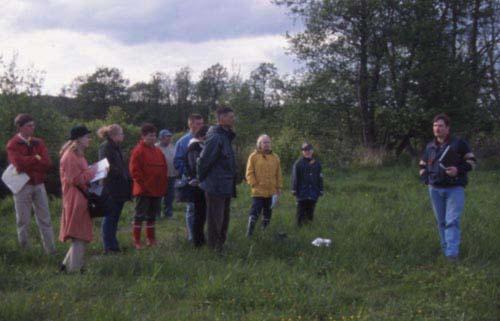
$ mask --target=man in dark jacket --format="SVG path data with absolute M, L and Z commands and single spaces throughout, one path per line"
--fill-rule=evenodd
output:
M 198 164 L 197 172 L 200 183 L 200 187 L 205 191 L 207 207 L 208 245 L 220 251 L 226 239 L 229 224 L 230 204 L 231 197 L 235 196 L 235 182 L 236 168 L 235 155 L 231 143 L 235 136 L 233 129 L 235 117 L 233 110 L 228 107 L 220 107 L 217 111 L 217 118 L 218 124 L 210 128 L 208 132 L 204 148 L 198 160 Z
M 460 240 L 460 220 L 464 206 L 465 199 L 464 188 L 467 183 L 467 173 L 473 169 L 476 164 L 476 160 L 468 145 L 464 140 L 450 136 L 450 121 L 447 115 L 441 114 L 435 117 L 433 121 L 433 131 L 435 139 L 427 145 L 420 163 L 420 175 L 429 187 L 429 192 L 438 227 L 442 250 L 447 259 L 453 262 L 458 260 Z
M 312 145 L 308 143 L 304 143 L 301 148 L 302 152 L 302 156 L 295 162 L 292 171 L 292 193 L 297 199 L 297 226 L 302 226 L 305 222 L 309 222 L 313 220 L 315 206 L 319 197 L 323 195 L 323 178 L 321 166 L 318 160 L 313 158 L 313 149 Z

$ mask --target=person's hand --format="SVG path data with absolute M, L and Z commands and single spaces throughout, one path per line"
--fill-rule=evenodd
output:
M 94 176 L 97 174 L 98 168 L 97 166 L 93 165 L 91 166 L 89 166 L 89 170 L 93 177 Z
M 446 171 L 445 171 L 448 176 L 453 177 L 457 176 L 458 172 L 458 169 L 455 167 L 454 166 L 446 168 Z
M 419 172 L 420 177 L 421 176 L 424 176 L 426 172 L 426 170 L 425 169 L 421 169 Z
M 36 154 L 34 157 L 39 161 L 42 159 L 40 155 Z
M 297 194 L 295 190 L 293 190 L 291 191 L 292 195 L 296 196 L 295 195 Z
M 277 189 L 276 191 L 276 195 L 281 196 L 282 192 L 281 189 Z
M 446 168 L 446 170 L 445 171 L 448 176 L 452 177 L 456 177 L 458 173 L 458 171 L 457 167 L 453 166 Z
M 199 186 L 199 182 L 200 183 L 198 179 L 193 179 L 191 180 L 187 183 L 191 186 L 192 186 L 196 187 Z

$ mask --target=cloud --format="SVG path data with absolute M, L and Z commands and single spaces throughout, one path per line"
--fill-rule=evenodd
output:
M 4 44 L 3 48 L 5 53 L 19 52 L 19 63 L 23 65 L 32 64 L 37 68 L 46 72 L 44 92 L 51 94 L 58 94 L 62 86 L 70 83 L 76 76 L 91 73 L 99 66 L 117 67 L 123 71 L 125 76 L 133 82 L 148 80 L 153 72 L 162 71 L 173 76 L 181 67 L 188 66 L 192 69 L 195 80 L 206 69 L 216 63 L 220 63 L 233 72 L 241 71 L 241 76 L 245 77 L 262 62 L 274 62 L 281 72 L 291 72 L 296 65 L 283 51 L 287 44 L 285 37 L 275 35 L 210 41 L 195 43 L 177 42 L 151 43 L 128 45 L 115 41 L 105 36 L 96 34 L 82 34 L 70 31 L 60 30 L 44 30 L 30 33 L 16 34 L 9 37 L 4 34 L 0 34 L 0 42 Z
M 193 0 L 143 1 L 139 7 L 135 1 L 62 0 L 36 1 L 7 0 L 3 7 L 3 14 L 0 20 L 0 55 L 8 56 L 16 52 L 20 53 L 18 63 L 22 66 L 33 64 L 35 68 L 46 72 L 44 92 L 50 94 L 58 94 L 63 86 L 69 84 L 76 76 L 93 73 L 99 66 L 118 67 L 131 82 L 148 81 L 152 72 L 161 71 L 173 76 L 181 67 L 190 66 L 195 80 L 206 69 L 216 63 L 221 63 L 233 73 L 239 71 L 244 78 L 262 62 L 273 62 L 281 73 L 290 73 L 299 65 L 285 53 L 288 44 L 284 36 L 286 15 L 276 13 L 276 7 L 265 0 L 244 0 L 240 1 L 220 0 Z
M 19 15 L 15 21 L 15 26 L 23 31 L 50 29 L 62 29 L 80 32 L 97 33 L 106 35 L 121 42 L 133 44 L 148 42 L 181 41 L 193 42 L 275 34 L 282 34 L 289 30 L 295 30 L 299 27 L 285 14 L 285 9 L 272 4 L 265 0 L 144 0 L 140 2 L 133 0 L 113 0 L 107 1 L 85 0 L 61 0 L 43 1 L 26 0 L 22 1 L 24 8 L 23 13 Z

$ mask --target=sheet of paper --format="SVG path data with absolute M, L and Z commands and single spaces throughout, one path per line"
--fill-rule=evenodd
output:
M 107 158 L 105 158 L 101 160 L 93 165 L 91 166 L 95 166 L 97 167 L 97 171 L 95 176 L 91 181 L 91 183 L 105 178 L 107 176 L 109 169 L 110 166 L 108 161 Z
M 24 173 L 17 173 L 17 172 L 15 168 L 11 163 L 6 169 L 3 173 L 2 176 L 2 180 L 5 184 L 12 192 L 14 194 L 18 193 L 30 179 L 28 175 Z

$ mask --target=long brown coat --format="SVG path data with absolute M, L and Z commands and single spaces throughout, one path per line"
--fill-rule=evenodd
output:
M 90 242 L 93 236 L 92 221 L 88 209 L 88 201 L 82 193 L 76 186 L 86 189 L 86 184 L 92 179 L 95 174 L 93 170 L 89 169 L 88 164 L 84 157 L 77 154 L 73 150 L 68 150 L 63 155 L 60 162 L 60 176 L 62 187 L 62 210 L 59 239 L 63 242 L 71 238 L 74 238 L 85 241 Z

